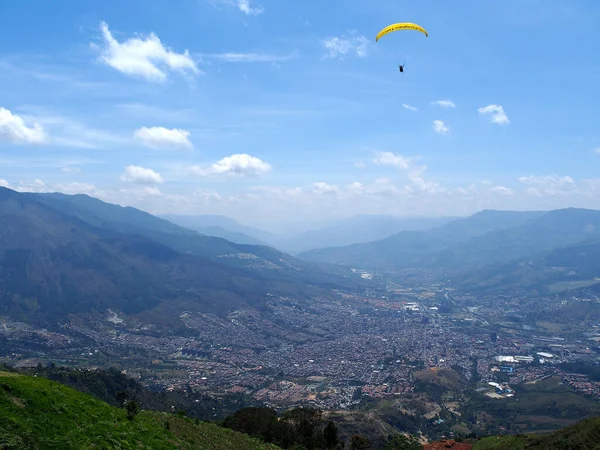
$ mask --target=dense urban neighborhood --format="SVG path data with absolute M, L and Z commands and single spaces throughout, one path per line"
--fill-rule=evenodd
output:
M 540 319 L 535 327 L 516 320 L 530 312 L 548 318 L 565 302 L 559 298 L 532 299 L 528 296 L 500 296 L 476 300 L 472 294 L 461 294 L 438 285 L 425 289 L 400 288 L 396 283 L 386 283 L 386 287 L 369 289 L 364 295 L 341 291 L 328 298 L 314 298 L 310 303 L 287 297 L 268 296 L 262 313 L 256 310 L 235 310 L 226 317 L 189 311 L 181 314 L 179 331 L 165 335 L 149 324 L 129 324 L 112 310 L 101 320 L 84 327 L 71 323 L 56 331 L 39 330 L 6 318 L 0 330 L 4 345 L 3 361 L 21 364 L 49 361 L 68 365 L 117 363 L 123 371 L 147 384 L 169 389 L 191 389 L 217 396 L 229 393 L 246 394 L 266 405 L 277 407 L 305 404 L 327 409 L 344 409 L 360 403 L 363 396 L 375 399 L 395 398 L 413 392 L 424 371 L 452 370 L 467 382 L 474 382 L 474 389 L 498 401 L 517 396 L 512 386 L 557 377 L 583 395 L 600 399 L 600 379 L 564 369 L 575 362 L 597 365 L 600 358 L 597 342 L 600 332 L 599 323 L 581 321 L 564 333 L 558 328 L 549 331 L 550 322 Z M 598 298 L 590 297 L 570 301 L 598 304 Z

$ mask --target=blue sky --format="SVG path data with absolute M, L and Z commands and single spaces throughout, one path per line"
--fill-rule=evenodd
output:
M 248 0 L 133 0 L 73 1 L 22 0 L 0 4 L 0 184 L 20 190 L 86 193 L 114 203 L 136 206 L 153 213 L 222 213 L 252 224 L 279 220 L 341 217 L 361 213 L 408 215 L 468 214 L 484 208 L 513 209 L 544 209 L 569 206 L 596 207 L 600 186 L 600 89 L 600 3 L 594 1 L 508 0 L 501 2 L 466 0 L 459 5 L 445 1 L 350 0 L 304 1 Z M 375 35 L 385 25 L 405 21 L 421 24 L 430 36 L 413 31 L 392 32 L 375 44 Z M 405 62 L 406 72 L 400 74 L 396 65 Z

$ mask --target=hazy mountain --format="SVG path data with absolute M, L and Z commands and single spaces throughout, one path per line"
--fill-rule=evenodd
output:
M 536 256 L 506 263 L 492 265 L 462 275 L 454 281 L 458 286 L 472 288 L 499 289 L 522 287 L 536 288 L 541 292 L 555 292 L 559 290 L 583 288 L 600 283 L 600 239 L 564 246 Z
M 512 261 L 530 257 L 568 245 L 588 240 L 600 239 L 600 211 L 574 208 L 550 211 L 516 226 L 490 232 L 483 235 L 474 237 L 464 242 L 450 246 L 436 256 L 437 264 L 452 267 L 476 268 L 493 264 Z
M 220 215 L 160 215 L 159 217 L 181 226 L 191 229 L 208 236 L 220 237 L 239 244 L 262 245 L 271 245 L 271 242 L 277 238 L 270 233 L 259 229 L 243 225 L 231 218 Z
M 219 237 L 235 243 L 241 244 L 256 245 L 269 245 L 269 244 L 242 233 L 227 230 L 219 226 L 212 226 L 208 227 L 202 227 L 194 229 L 201 234 L 208 236 Z
M 166 220 L 208 236 L 220 237 L 239 244 L 264 245 L 272 246 L 282 251 L 293 254 L 311 249 L 335 246 L 342 246 L 379 240 L 404 230 L 427 230 L 444 224 L 454 219 L 450 217 L 438 218 L 406 218 L 382 215 L 359 215 L 345 219 L 322 221 L 325 225 L 318 226 L 313 223 L 313 228 L 299 233 L 291 228 L 280 234 L 275 234 L 241 224 L 235 220 L 225 216 L 217 215 L 200 215 L 196 216 L 176 215 L 160 215 Z
M 439 263 L 449 263 L 454 255 L 465 242 L 478 237 L 485 236 L 489 233 L 518 226 L 545 214 L 544 212 L 528 212 L 484 210 L 471 216 L 453 220 L 441 226 L 423 231 L 404 231 L 378 241 L 342 247 L 319 249 L 301 253 L 297 257 L 314 261 L 376 268 L 387 267 L 410 267 L 416 265 L 435 265 Z
M 0 312 L 40 321 L 63 318 L 70 314 L 87 313 L 111 308 L 132 314 L 158 307 L 176 315 L 180 305 L 223 314 L 231 307 L 261 304 L 268 292 L 297 293 L 306 290 L 311 283 L 333 286 L 337 280 L 347 282 L 268 247 L 233 244 L 223 239 L 206 237 L 133 208 L 124 208 L 82 195 L 42 194 L 20 193 L 0 187 Z
M 418 231 L 431 229 L 445 224 L 455 219 L 451 217 L 429 218 L 425 217 L 407 218 L 385 215 L 358 215 L 347 219 L 339 220 L 333 224 L 323 228 L 310 230 L 295 236 L 273 240 L 274 245 L 283 250 L 293 254 L 319 248 L 343 246 L 380 240 L 402 231 L 407 230 Z

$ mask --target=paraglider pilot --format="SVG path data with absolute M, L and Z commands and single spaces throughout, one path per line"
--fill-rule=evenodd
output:
M 404 65 L 399 65 L 399 70 L 400 72 L 404 72 Z

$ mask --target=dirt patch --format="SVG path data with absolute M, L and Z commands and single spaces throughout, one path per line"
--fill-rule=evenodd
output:
M 21 408 L 25 408 L 25 404 L 20 398 L 14 397 L 10 397 L 10 400 L 17 406 Z
M 0 371 L 0 377 L 4 377 L 13 378 L 18 377 L 21 375 L 16 373 L 6 372 Z

